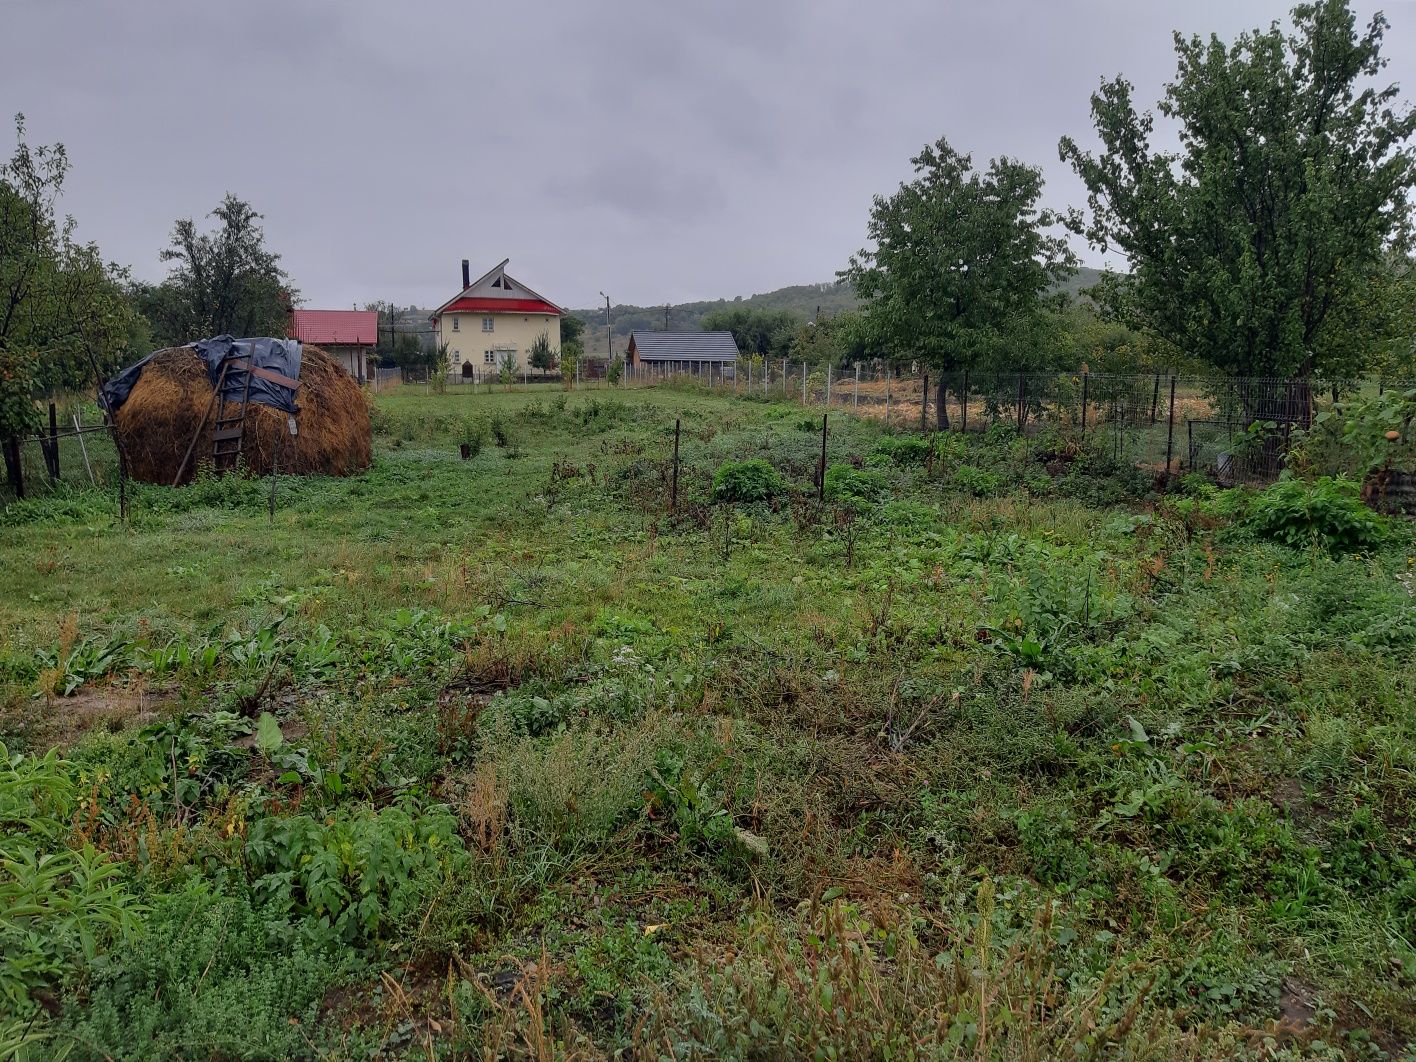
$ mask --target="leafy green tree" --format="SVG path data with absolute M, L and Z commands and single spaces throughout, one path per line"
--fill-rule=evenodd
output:
M 1387 22 L 1378 14 L 1360 35 L 1347 0 L 1319 0 L 1294 7 L 1292 36 L 1277 25 L 1246 33 L 1227 46 L 1217 38 L 1175 38 L 1179 69 L 1157 109 L 1178 127 L 1180 151 L 1164 153 L 1151 147 L 1156 117 L 1136 110 L 1129 81 L 1117 76 L 1092 96 L 1092 114 L 1103 151 L 1094 155 L 1063 137 L 1059 151 L 1087 185 L 1089 217 L 1075 211 L 1068 224 L 1100 250 L 1118 250 L 1129 259 L 1130 273 L 1103 287 L 1098 296 L 1110 313 L 1229 373 L 1264 376 L 1354 373 L 1364 367 L 1370 351 L 1390 333 L 1389 303 L 1374 294 L 1386 284 L 1386 255 L 1409 237 L 1410 191 L 1416 178 L 1416 159 L 1406 144 L 1416 127 L 1416 112 L 1395 107 L 1398 87 L 1372 84 L 1385 64 L 1380 52 Z
M 864 321 L 872 339 L 897 358 L 919 357 L 939 371 L 938 426 L 948 427 L 945 373 L 989 363 L 1003 368 L 1018 334 L 1030 334 L 1049 305 L 1048 292 L 1075 269 L 1075 259 L 1062 236 L 1047 233 L 1059 218 L 1037 206 L 1044 186 L 1040 169 L 1009 158 L 992 159 L 986 172 L 975 171 L 970 155 L 960 154 L 942 137 L 911 160 L 917 176 L 889 197 L 875 197 L 867 230 L 876 247 L 860 251 L 840 275 L 852 281 L 865 304 Z
M 780 358 L 790 356 L 792 339 L 800 320 L 796 315 L 788 311 L 738 306 L 711 311 L 701 317 L 700 326 L 705 331 L 731 331 L 740 352 L 744 355 L 760 355 Z
M 795 331 L 790 345 L 791 355 L 795 359 L 817 365 L 836 365 L 856 361 L 866 356 L 868 348 L 863 317 L 858 311 L 846 310 L 834 315 L 819 317 L 816 321 L 799 324 Z
M 140 290 L 142 306 L 159 340 L 173 345 L 224 333 L 239 336 L 285 335 L 293 303 L 298 295 L 280 264 L 279 255 L 267 249 L 261 222 L 263 215 L 229 192 L 210 215 L 218 224 L 213 232 L 200 232 L 192 219 L 179 219 L 161 259 L 172 264 L 169 274 L 162 284 Z
M 55 206 L 70 166 L 62 144 L 31 148 L 26 141 L 23 115 L 16 115 L 17 147 L 10 161 L 0 166 L 0 439 L 32 431 L 39 417 L 34 398 L 37 393 L 96 387 L 95 373 L 105 375 L 126 361 L 141 330 L 123 287 L 126 273 L 115 265 L 104 262 L 96 246 L 73 241 L 74 219 L 57 220 Z
M 529 350 L 529 366 L 543 373 L 548 372 L 556 368 L 556 359 L 555 354 L 550 345 L 547 332 L 542 332 L 533 342 Z

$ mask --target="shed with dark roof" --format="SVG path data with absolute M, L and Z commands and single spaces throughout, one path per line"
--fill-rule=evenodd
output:
M 728 331 L 695 332 L 635 331 L 631 333 L 627 359 L 631 372 L 714 374 L 730 378 L 734 375 L 738 351 L 733 335 Z

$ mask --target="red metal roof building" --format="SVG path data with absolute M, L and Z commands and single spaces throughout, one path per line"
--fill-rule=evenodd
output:
M 566 311 L 505 272 L 508 261 L 504 259 L 476 281 L 471 278 L 469 260 L 462 260 L 461 287 L 457 294 L 433 311 L 431 319 L 437 341 L 447 349 L 449 360 L 446 371 L 473 380 L 512 372 L 525 379 L 533 370 L 539 379 L 554 371 L 544 365 L 535 368 L 529 363 L 533 350 L 543 338 L 549 346 L 553 360 L 560 356 L 560 320 Z
M 292 312 L 290 330 L 291 338 L 322 347 L 337 358 L 346 369 L 362 383 L 374 357 L 378 339 L 378 311 L 297 309 Z

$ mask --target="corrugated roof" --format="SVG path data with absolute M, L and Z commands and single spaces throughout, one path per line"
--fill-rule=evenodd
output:
M 292 312 L 291 337 L 300 341 L 320 345 L 376 345 L 378 340 L 378 311 L 297 309 Z
M 738 351 L 732 333 L 728 331 L 694 332 L 634 331 L 630 337 L 637 357 L 644 360 L 701 360 L 724 361 L 737 359 Z
M 537 299 L 493 298 L 464 298 L 457 299 L 440 310 L 438 314 L 468 312 L 540 314 L 560 316 L 561 312 L 559 308 L 543 300 Z

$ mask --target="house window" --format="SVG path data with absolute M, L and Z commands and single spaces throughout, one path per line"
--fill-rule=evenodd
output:
M 495 365 L 497 360 L 496 357 L 496 352 L 492 350 L 487 350 L 484 354 L 484 365 Z
M 456 332 L 456 331 L 460 331 L 460 320 L 458 317 L 454 316 L 452 320 L 452 330 Z
M 482 318 L 482 331 L 485 333 L 489 333 L 494 331 L 494 317 L 488 316 Z

